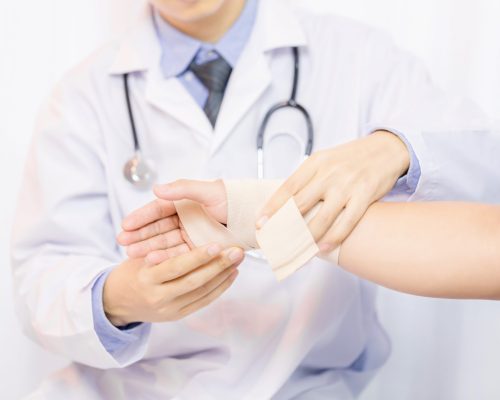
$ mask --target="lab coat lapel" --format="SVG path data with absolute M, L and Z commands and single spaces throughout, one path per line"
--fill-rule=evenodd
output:
M 176 78 L 166 79 L 162 76 L 160 65 L 161 49 L 154 26 L 151 7 L 147 5 L 137 24 L 124 38 L 120 44 L 115 57 L 109 69 L 110 75 L 119 75 L 134 72 L 142 72 L 145 76 L 146 81 L 145 96 L 147 102 L 189 128 L 196 134 L 207 136 L 212 136 L 212 127 L 208 119 L 192 97 Z
M 241 68 L 236 68 L 233 73 L 228 85 L 217 121 L 215 129 L 215 138 L 212 151 L 216 151 L 218 148 L 232 132 L 237 124 L 249 111 L 266 89 L 270 86 L 271 80 L 271 74 L 269 66 L 269 61 L 265 54 L 260 53 L 255 58 L 245 57 L 240 64 Z M 243 64 L 246 62 L 251 62 L 251 64 Z
M 213 136 L 213 129 L 203 110 L 199 106 L 194 99 L 177 78 L 164 79 L 162 75 L 159 67 L 151 69 L 148 73 L 145 96 L 147 101 L 153 105 L 192 130 L 194 133 L 209 137 Z
M 305 35 L 300 24 L 289 5 L 283 0 L 259 1 L 259 9 L 254 29 L 247 45 L 234 69 L 227 88 L 215 128 L 215 138 L 211 151 L 212 153 L 216 152 L 228 137 L 233 133 L 238 122 L 249 112 L 251 108 L 269 87 L 272 81 L 270 63 L 272 59 L 272 50 L 280 48 L 296 46 L 305 46 L 307 43 Z

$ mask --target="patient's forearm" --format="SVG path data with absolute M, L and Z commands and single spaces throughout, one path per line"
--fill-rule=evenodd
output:
M 396 290 L 419 295 L 437 297 L 500 299 L 500 207 L 459 203 L 377 203 L 371 206 L 355 230 L 342 245 L 340 253 L 340 266 L 359 276 Z
M 500 299 L 500 207 L 475 204 L 455 203 L 376 203 L 371 206 L 356 228 L 341 246 L 339 262 L 340 266 L 361 277 L 396 290 L 419 295 L 439 297 Z M 216 222 L 207 220 L 198 206 L 194 202 L 187 208 L 177 205 L 179 214 L 194 243 L 201 245 L 211 240 L 219 240 L 223 243 L 244 247 L 255 247 L 255 213 L 264 201 L 278 186 L 280 182 L 240 181 L 226 181 L 228 214 L 227 229 Z M 290 234 L 289 230 L 278 223 L 271 231 L 276 238 Z M 289 239 L 272 249 L 277 255 L 294 253 L 286 250 Z M 198 213 L 190 210 L 191 206 L 198 207 Z M 272 234 L 267 242 L 274 246 Z M 289 275 L 277 274 L 279 280 Z M 299 233 L 308 229 L 305 225 Z M 310 259 L 312 252 L 305 258 Z M 200 227 L 202 221 L 206 224 Z M 316 250 L 309 248 L 309 252 Z

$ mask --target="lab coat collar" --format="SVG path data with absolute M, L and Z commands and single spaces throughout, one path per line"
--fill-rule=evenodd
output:
M 111 75 L 118 75 L 135 72 L 145 71 L 153 67 L 155 63 L 159 63 L 161 55 L 161 47 L 157 37 L 153 19 L 153 11 L 152 7 L 148 5 L 143 9 L 136 25 L 128 32 L 124 36 L 118 44 L 118 49 L 108 71 Z
M 291 47 L 295 46 L 300 47 L 308 45 L 305 33 L 297 17 L 294 12 L 293 7 L 288 0 L 262 0 L 260 4 L 255 30 L 262 44 L 262 49 L 264 52 L 280 48 Z
M 236 125 L 269 86 L 271 82 L 271 73 L 269 63 L 270 52 L 275 49 L 295 46 L 300 47 L 307 45 L 306 37 L 298 19 L 287 0 L 265 0 L 259 2 L 259 8 L 254 28 L 248 42 L 235 67 L 227 88 L 222 107 L 215 128 L 215 136 L 212 126 L 201 109 L 176 78 L 164 79 L 160 71 L 161 47 L 155 30 L 152 6 L 146 6 L 136 27 L 127 34 L 118 45 L 118 49 L 109 69 L 109 74 L 116 75 L 135 72 L 147 72 L 146 99 L 151 103 L 203 136 L 213 138 L 210 152 L 215 152 L 234 129 Z

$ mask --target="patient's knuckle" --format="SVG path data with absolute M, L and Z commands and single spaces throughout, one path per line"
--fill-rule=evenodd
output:
M 168 233 L 164 233 L 162 234 L 161 235 L 161 240 L 163 248 L 167 248 L 171 247 L 170 244 L 171 243 L 170 239 L 170 235 Z
M 153 236 L 154 235 L 159 235 L 163 233 L 166 230 L 167 226 L 166 226 L 168 221 L 167 219 L 163 219 L 158 221 L 157 221 L 153 224 L 152 229 Z
M 156 199 L 152 204 L 155 209 L 155 213 L 156 217 L 163 215 L 163 201 L 159 199 Z

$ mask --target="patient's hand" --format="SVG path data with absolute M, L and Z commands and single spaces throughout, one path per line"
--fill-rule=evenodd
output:
M 122 224 L 123 230 L 118 237 L 118 243 L 123 246 L 127 246 L 127 253 L 130 258 L 145 258 L 147 263 L 155 265 L 163 262 L 168 259 L 186 253 L 194 248 L 176 213 L 173 201 L 187 199 L 195 201 L 203 205 L 208 213 L 219 222 L 225 224 L 227 220 L 227 202 L 224 184 L 221 180 L 211 182 L 188 180 L 179 180 L 169 184 L 156 186 L 154 191 L 158 199 L 133 212 L 125 218 Z
M 204 181 L 188 180 L 182 179 L 169 184 L 155 186 L 154 192 L 159 199 L 171 201 L 186 199 L 198 202 L 203 205 L 208 213 L 219 222 L 223 224 L 227 224 L 227 199 L 225 187 L 222 180 L 210 181 Z

